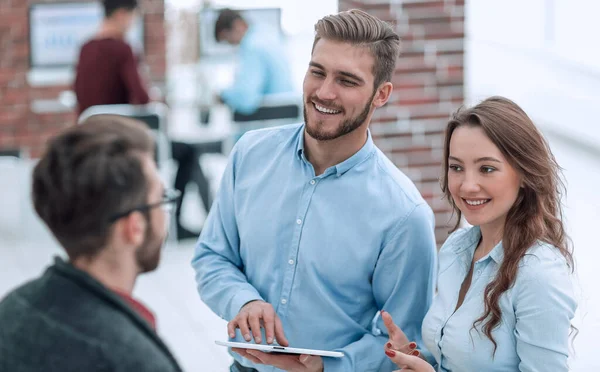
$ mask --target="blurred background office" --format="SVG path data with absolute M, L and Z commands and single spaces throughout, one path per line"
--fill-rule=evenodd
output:
M 568 229 L 575 246 L 579 307 L 574 324 L 580 329 L 571 363 L 573 371 L 600 370 L 595 348 L 600 327 L 600 296 L 594 286 L 600 278 L 595 262 L 600 257 L 595 248 L 595 227 L 600 218 L 600 197 L 594 190 L 600 179 L 600 51 L 596 45 L 600 27 L 596 20 L 600 4 L 592 0 L 506 0 L 501 2 L 449 0 L 370 1 L 366 0 L 213 0 L 142 0 L 138 19 L 127 39 L 142 59 L 141 70 L 147 77 L 152 96 L 169 106 L 160 119 L 167 124 L 157 128 L 173 140 L 186 141 L 199 149 L 198 161 L 210 181 L 210 192 L 215 195 L 229 150 L 240 133 L 249 129 L 301 120 L 301 86 L 312 48 L 314 22 L 326 14 L 357 7 L 395 24 L 403 40 L 403 50 L 393 78 L 394 90 L 390 103 L 376 112 L 371 131 L 378 146 L 414 181 L 436 213 L 436 235 L 440 245 L 447 235 L 450 208 L 441 198 L 438 181 L 441 161 L 442 132 L 450 112 L 465 103 L 470 104 L 490 95 L 504 95 L 519 103 L 542 129 L 564 171 L 568 192 L 564 200 Z M 0 38 L 4 50 L 0 59 L 0 297 L 24 281 L 38 274 L 60 250 L 33 212 L 29 195 L 30 171 L 48 139 L 60 129 L 77 122 L 75 98 L 72 93 L 73 71 L 79 45 L 96 30 L 102 16 L 99 4 L 92 1 L 61 2 L 0 0 Z M 195 240 L 170 241 L 159 270 L 140 279 L 135 292 L 157 314 L 159 330 L 186 370 L 226 371 L 231 361 L 224 348 L 214 345 L 214 339 L 226 339 L 225 323 L 201 302 L 196 291 L 190 261 Z M 293 87 L 290 94 L 265 97 L 257 111 L 243 114 L 215 101 L 215 96 L 233 83 L 240 64 L 237 47 L 215 41 L 214 24 L 221 8 L 237 8 L 248 22 L 270 27 L 281 36 Z M 193 183 L 182 204 L 183 223 L 192 230 L 200 230 L 206 213 Z M 166 182 L 173 179 L 173 170 L 168 161 L 161 167 Z

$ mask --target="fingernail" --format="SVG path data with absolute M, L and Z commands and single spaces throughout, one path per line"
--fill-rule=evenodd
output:
M 234 338 L 235 336 L 235 334 L 234 333 L 230 333 L 229 336 L 230 338 Z
M 415 356 L 419 356 L 420 352 L 418 351 L 414 351 L 413 354 Z
M 392 344 L 388 342 L 386 345 L 386 347 L 391 349 L 392 348 Z
M 411 349 L 415 349 L 417 345 L 417 344 L 413 342 L 412 343 L 411 342 L 409 346 Z
M 273 342 L 273 338 L 272 337 L 268 337 L 267 339 L 267 343 L 269 343 L 269 344 Z
M 395 356 L 395 352 L 391 350 L 386 350 L 385 353 L 388 357 L 393 357 Z
M 303 355 L 299 358 L 300 362 L 305 363 L 308 359 L 309 357 L 307 355 Z
M 259 344 L 260 344 L 262 340 L 261 339 L 260 337 L 256 337 L 255 340 L 256 343 Z
M 250 335 L 248 334 L 244 334 L 244 337 L 246 341 L 250 341 L 251 339 Z

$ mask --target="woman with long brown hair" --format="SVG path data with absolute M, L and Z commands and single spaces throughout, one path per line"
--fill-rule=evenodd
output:
M 444 172 L 441 182 L 442 190 L 459 218 L 454 230 L 440 250 L 437 295 L 423 322 L 422 333 L 424 344 L 434 358 L 418 358 L 419 353 L 384 311 L 382 315 L 390 333 L 390 341 L 385 348 L 386 354 L 404 371 L 434 371 L 432 364 L 440 371 L 567 371 L 571 322 L 577 306 L 570 276 L 573 270 L 572 248 L 563 224 L 560 199 L 564 188 L 560 176 L 560 169 L 543 137 L 525 112 L 513 102 L 503 97 L 491 97 L 471 108 L 458 110 L 447 124 L 444 151 Z M 462 215 L 472 227 L 457 229 Z

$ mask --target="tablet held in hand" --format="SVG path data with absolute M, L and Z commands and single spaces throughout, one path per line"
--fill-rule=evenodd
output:
M 298 354 L 311 355 L 325 357 L 329 357 L 340 358 L 345 355 L 341 352 L 335 351 L 330 351 L 311 349 L 296 348 L 279 346 L 280 345 L 267 345 L 248 343 L 241 342 L 237 342 L 221 341 L 217 340 L 214 342 L 218 345 L 234 348 L 249 349 L 259 350 L 265 352 L 271 352 L 289 354 Z

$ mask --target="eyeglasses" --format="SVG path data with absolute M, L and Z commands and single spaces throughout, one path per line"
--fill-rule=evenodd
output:
M 181 197 L 181 193 L 177 190 L 169 189 L 164 191 L 163 197 L 161 201 L 154 203 L 142 205 L 132 208 L 124 212 L 119 213 L 114 215 L 110 217 L 109 222 L 112 223 L 116 221 L 121 218 L 125 217 L 134 212 L 137 211 L 143 212 L 159 206 L 163 208 L 166 213 L 172 212 L 176 204 Z

